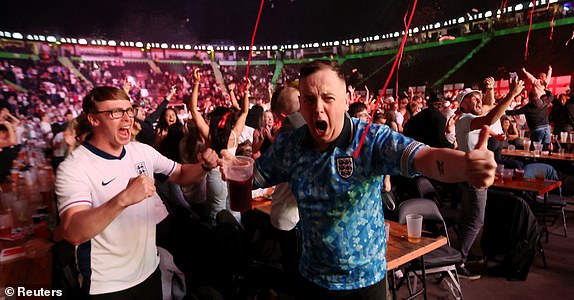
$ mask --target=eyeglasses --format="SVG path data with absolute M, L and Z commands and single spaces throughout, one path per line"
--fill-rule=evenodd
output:
M 124 110 L 122 109 L 115 109 L 111 110 L 99 111 L 94 112 L 95 114 L 104 113 L 108 113 L 111 118 L 114 119 L 118 119 L 122 118 L 126 113 L 128 116 L 128 117 L 132 118 L 135 116 L 135 112 L 134 108 L 131 108 L 131 107 Z
M 356 117 L 361 118 L 365 118 L 370 119 L 370 117 L 369 113 L 365 112 L 362 112 L 356 115 L 358 116 Z

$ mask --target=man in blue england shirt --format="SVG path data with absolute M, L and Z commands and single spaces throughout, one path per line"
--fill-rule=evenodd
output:
M 496 165 L 492 153 L 486 150 L 487 131 L 483 133 L 478 148 L 466 154 L 456 150 L 432 148 L 393 131 L 383 125 L 371 124 L 357 158 L 352 157 L 368 124 L 357 119 L 350 118 L 347 113 L 346 85 L 342 71 L 336 63 L 327 61 L 314 61 L 304 66 L 300 73 L 300 111 L 307 125 L 280 136 L 268 151 L 255 164 L 254 187 L 265 187 L 288 181 L 298 202 L 303 242 L 299 272 L 306 281 L 303 298 L 334 299 L 342 296 L 354 299 L 384 299 L 386 295 L 385 275 L 386 271 L 386 240 L 380 190 L 384 174 L 410 176 L 420 174 L 445 182 L 457 182 L 466 181 L 476 187 L 487 187 L 493 183 Z

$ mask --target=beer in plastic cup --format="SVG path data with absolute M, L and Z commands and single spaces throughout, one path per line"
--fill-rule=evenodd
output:
M 543 182 L 545 178 L 546 174 L 546 170 L 542 168 L 538 168 L 536 169 L 535 170 L 535 178 L 537 182 Z
M 524 178 L 524 170 L 522 169 L 515 169 L 515 177 L 516 181 L 522 181 Z
M 504 169 L 503 172 L 502 176 L 503 178 L 503 182 L 511 182 L 514 174 L 514 170 L 512 169 Z
M 563 143 L 567 143 L 568 139 L 568 132 L 560 132 L 560 142 Z
M 418 214 L 410 214 L 406 216 L 408 241 L 412 243 L 419 243 L 421 240 L 422 226 L 423 216 Z
M 12 231 L 13 223 L 12 215 L 10 210 L 6 210 L 8 211 L 6 213 L 0 214 L 0 236 L 10 236 Z
M 254 161 L 252 158 L 244 156 L 236 156 L 234 160 L 225 160 L 223 164 L 228 187 L 228 192 L 230 204 L 230 209 L 233 211 L 243 212 L 251 209 L 253 178 L 253 167 Z
M 529 140 L 524 140 L 524 150 L 528 152 L 530 151 L 531 141 Z

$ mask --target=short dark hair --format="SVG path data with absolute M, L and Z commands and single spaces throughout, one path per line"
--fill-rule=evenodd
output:
M 130 97 L 121 89 L 115 87 L 109 86 L 101 86 L 93 88 L 83 99 L 82 108 L 85 113 L 92 113 L 96 111 L 95 104 L 97 102 L 112 100 L 126 100 L 131 101 Z
M 345 76 L 344 72 L 342 68 L 336 61 L 322 60 L 317 60 L 310 62 L 303 65 L 300 71 L 300 79 L 307 77 L 319 71 L 324 69 L 328 69 L 334 71 L 338 76 L 341 80 L 345 81 Z
M 280 86 L 276 88 L 272 95 L 270 103 L 271 109 L 271 111 L 276 112 L 281 112 L 283 109 L 284 105 L 281 105 L 281 103 L 279 101 L 280 94 L 284 91 L 286 87 L 284 86 Z
M 358 117 L 357 114 L 362 111 L 365 110 L 367 110 L 367 106 L 362 102 L 355 102 L 350 105 L 349 104 L 348 112 L 351 117 Z

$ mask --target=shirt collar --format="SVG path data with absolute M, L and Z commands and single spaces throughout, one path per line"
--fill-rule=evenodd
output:
M 343 128 L 339 136 L 332 142 L 330 144 L 329 151 L 336 147 L 341 148 L 347 148 L 351 143 L 355 135 L 355 128 L 354 123 L 348 113 L 345 113 L 344 124 Z M 301 145 L 306 148 L 312 149 L 315 147 L 313 138 L 307 125 L 305 132 L 305 134 L 301 142 Z
M 101 157 L 102 158 L 110 160 L 120 160 L 125 156 L 126 152 L 125 147 L 122 148 L 122 152 L 119 156 L 115 156 L 104 151 L 98 148 L 93 145 L 87 140 L 81 144 L 88 149 L 91 152 L 96 155 Z

